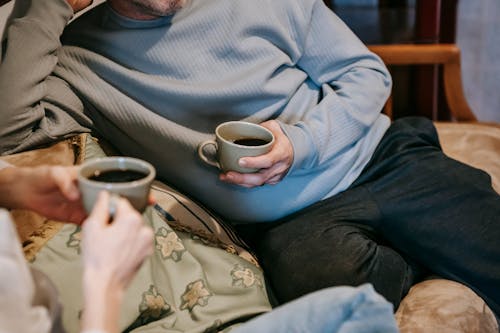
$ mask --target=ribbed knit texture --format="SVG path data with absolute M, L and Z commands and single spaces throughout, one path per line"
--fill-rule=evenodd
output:
M 121 17 L 106 4 L 98 6 L 73 22 L 62 37 L 63 48 L 52 54 L 46 50 L 57 46 L 48 33 L 32 39 L 28 21 L 35 19 L 44 31 L 59 32 L 64 28 L 56 14 L 66 18 L 68 6 L 61 0 L 52 0 L 48 3 L 35 0 L 31 7 L 46 6 L 53 15 L 41 13 L 35 18 L 24 17 L 17 34 L 33 45 L 23 50 L 39 57 L 44 70 L 54 70 L 49 84 L 39 83 L 32 89 L 25 88 L 21 100 L 17 92 L 4 113 L 10 117 L 22 115 L 23 127 L 12 120 L 0 120 L 1 152 L 11 152 L 85 128 L 92 128 L 120 149 L 122 153 L 150 160 L 157 168 L 160 177 L 203 203 L 226 218 L 240 222 L 268 221 L 277 219 L 347 188 L 361 173 L 390 122 L 380 111 L 389 93 L 391 81 L 386 68 L 320 0 L 190 0 L 185 7 L 171 16 L 152 21 L 139 21 Z M 222 183 L 218 179 L 218 170 L 201 162 L 195 152 L 199 143 L 213 136 L 214 129 L 220 122 L 239 119 L 258 123 L 270 119 L 277 119 L 294 146 L 294 163 L 287 176 L 279 184 L 250 189 Z M 10 45 L 2 69 L 20 73 L 19 59 L 9 58 Z M 46 89 L 42 104 L 32 103 L 42 95 L 35 93 L 41 84 Z M 59 62 L 54 68 L 50 59 L 57 55 Z M 29 127 L 30 121 L 37 124 L 33 134 Z

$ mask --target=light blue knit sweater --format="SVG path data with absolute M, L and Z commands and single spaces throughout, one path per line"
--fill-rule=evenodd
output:
M 239 222 L 254 222 L 275 220 L 346 189 L 360 174 L 389 125 L 389 120 L 380 111 L 390 91 L 391 80 L 386 68 L 320 0 L 190 0 L 185 7 L 173 15 L 152 21 L 139 21 L 121 17 L 106 4 L 96 7 L 75 21 L 64 31 L 62 49 L 58 39 L 72 14 L 64 0 L 33 1 L 29 10 L 13 23 L 8 31 L 9 44 L 0 71 L 0 96 L 3 104 L 0 122 L 0 149 L 3 153 L 19 151 L 53 139 L 92 129 L 118 147 L 122 153 L 143 158 L 153 163 L 162 179 L 197 199 L 223 217 Z M 293 144 L 295 161 L 287 176 L 279 184 L 250 189 L 219 182 L 217 170 L 200 161 L 195 150 L 199 143 L 211 137 L 218 123 L 239 119 L 258 123 L 270 119 L 277 119 Z

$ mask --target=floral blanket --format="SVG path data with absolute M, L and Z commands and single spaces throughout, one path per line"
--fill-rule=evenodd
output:
M 162 183 L 156 182 L 152 190 L 157 202 L 156 206 L 146 209 L 144 219 L 155 229 L 155 252 L 142 266 L 127 291 L 121 311 L 120 327 L 123 332 L 211 332 L 227 331 L 242 322 L 271 309 L 266 292 L 263 274 L 255 259 L 229 227 L 223 224 L 202 207 Z M 57 287 L 63 307 L 63 325 L 68 333 L 79 332 L 79 321 L 83 308 L 81 284 L 80 227 L 66 224 L 30 258 L 32 266 L 48 275 Z M 87 136 L 85 142 L 79 145 L 83 159 L 105 155 L 96 141 Z

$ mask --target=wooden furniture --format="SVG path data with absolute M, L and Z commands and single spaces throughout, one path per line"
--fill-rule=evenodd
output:
M 476 121 L 476 117 L 471 110 L 464 95 L 462 86 L 460 62 L 460 49 L 454 44 L 423 44 L 419 45 L 401 44 L 394 44 L 390 45 L 372 45 L 368 47 L 375 53 L 378 54 L 389 67 L 400 65 L 442 65 L 443 69 L 443 75 L 442 75 L 445 99 L 454 121 Z M 385 107 L 385 113 L 392 117 L 392 95 Z
M 338 13 L 366 44 L 416 44 L 420 45 L 449 44 L 455 43 L 458 0 L 417 0 L 413 1 L 405 0 L 378 0 L 375 5 L 367 6 L 353 0 L 351 4 L 334 0 L 323 0 L 327 6 Z M 397 101 L 394 105 L 394 118 L 411 115 L 420 115 L 435 120 L 450 120 L 455 117 L 449 108 L 442 78 L 444 76 L 442 63 L 429 63 L 416 64 L 410 67 L 399 66 L 393 72 L 393 76 L 398 84 L 394 92 Z M 349 15 L 344 18 L 343 15 L 346 8 Z M 365 24 L 373 20 L 373 27 Z M 354 11 L 360 15 L 353 15 Z M 367 12 L 374 13 L 369 16 Z

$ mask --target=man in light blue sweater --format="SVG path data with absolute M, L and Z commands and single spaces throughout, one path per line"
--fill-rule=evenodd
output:
M 8 30 L 0 73 L 0 98 L 2 105 L 0 124 L 0 153 L 13 153 L 89 130 L 108 140 L 124 154 L 143 158 L 155 164 L 161 178 L 198 200 L 226 220 L 232 222 L 256 249 L 280 303 L 315 290 L 333 285 L 370 283 L 396 306 L 424 269 L 471 286 L 499 315 L 500 311 L 500 248 L 496 245 L 500 235 L 500 197 L 495 193 L 486 174 L 443 156 L 432 122 L 422 119 L 404 119 L 393 123 L 380 112 L 392 86 L 390 76 L 382 61 L 367 49 L 321 0 L 111 0 L 89 11 L 66 28 L 75 8 L 88 6 L 88 0 L 18 1 Z M 261 169 L 257 174 L 220 173 L 200 162 L 196 152 L 199 143 L 213 136 L 215 126 L 230 119 L 261 123 L 273 132 L 277 140 L 269 154 L 239 160 L 242 165 Z

